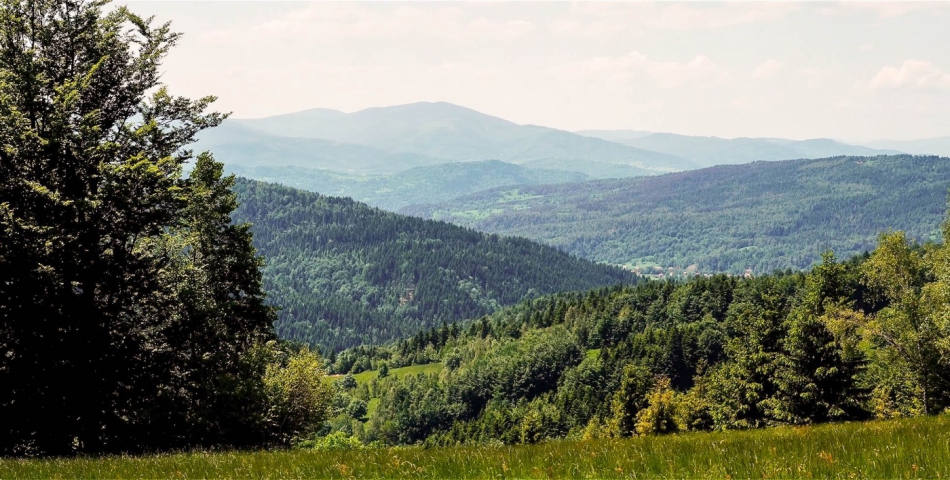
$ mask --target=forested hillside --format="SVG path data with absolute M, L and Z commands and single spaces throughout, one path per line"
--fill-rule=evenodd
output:
M 427 445 L 529 443 L 561 438 L 584 439 L 705 430 L 723 430 L 942 413 L 950 404 L 948 296 L 950 257 L 947 246 L 914 246 L 901 231 L 880 236 L 880 246 L 871 254 L 840 262 L 830 253 L 808 273 L 787 273 L 748 279 L 721 275 L 682 282 L 649 282 L 535 299 L 453 329 L 435 329 L 383 348 L 347 350 L 336 357 L 334 368 L 341 372 L 439 361 L 442 373 L 394 376 L 358 383 L 344 378 L 340 385 L 348 393 L 336 402 L 368 401 L 377 406 L 365 421 L 343 412 L 330 422 L 334 429 L 367 441 Z
M 846 257 L 872 249 L 877 233 L 890 228 L 905 230 L 913 239 L 936 239 L 950 183 L 950 159 L 902 155 L 874 157 L 843 157 L 724 166 L 660 176 L 546 186 L 497 189 L 457 199 L 445 204 L 408 207 L 401 212 L 453 222 L 488 232 L 524 236 L 596 261 L 622 264 L 673 267 L 697 266 L 700 272 L 742 272 L 750 267 L 757 274 L 785 268 L 805 269 L 818 260 L 820 252 L 831 249 Z
M 391 211 L 413 204 L 447 201 L 459 196 L 502 186 L 552 184 L 582 181 L 588 179 L 586 175 L 574 172 L 527 167 L 494 160 L 487 161 L 464 162 L 418 167 L 388 175 L 358 175 L 294 166 L 258 166 L 254 167 L 230 165 L 229 170 L 238 175 L 257 180 L 271 182 L 332 196 L 343 196 Z
M 240 205 L 233 216 L 236 222 L 251 222 L 257 251 L 265 257 L 264 282 L 271 302 L 282 307 L 276 326 L 279 336 L 332 349 L 383 342 L 413 334 L 420 329 L 482 315 L 539 295 L 636 281 L 633 275 L 618 268 L 595 264 L 528 240 L 490 235 L 442 222 L 424 220 L 385 212 L 345 198 L 334 198 L 272 184 L 239 179 L 234 186 Z

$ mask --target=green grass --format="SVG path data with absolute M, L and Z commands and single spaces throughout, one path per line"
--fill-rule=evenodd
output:
M 879 422 L 834 424 L 811 427 L 786 427 L 755 431 L 693 434 L 576 442 L 565 441 L 526 446 L 374 449 L 330 452 L 313 451 L 224 452 L 93 459 L 0 460 L 0 478 L 434 478 L 807 478 L 946 478 L 950 473 L 950 415 Z
M 441 362 L 421 365 L 413 365 L 405 367 L 390 369 L 390 377 L 400 378 L 407 375 L 426 374 L 437 374 L 441 372 L 443 368 Z M 359 373 L 354 375 L 354 378 L 358 384 L 364 384 L 378 378 L 378 371 L 373 370 Z M 373 414 L 379 405 L 380 399 L 375 397 L 370 399 L 367 405 L 367 418 Z
M 414 375 L 422 373 L 427 374 L 437 374 L 442 371 L 443 367 L 442 363 L 433 363 L 422 365 L 414 365 L 391 369 L 389 375 L 396 378 L 400 378 L 407 375 Z M 372 370 L 353 375 L 358 384 L 367 383 L 374 379 L 378 378 L 378 371 Z
M 367 419 L 376 411 L 380 402 L 380 398 L 376 397 L 371 398 L 367 404 L 367 413 L 366 415 Z

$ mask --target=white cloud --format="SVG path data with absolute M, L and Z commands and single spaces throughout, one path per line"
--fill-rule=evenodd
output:
M 809 87 L 817 87 L 821 86 L 826 76 L 826 72 L 816 68 L 809 67 L 798 70 L 797 75 L 804 80 L 804 84 Z
M 784 68 L 784 66 L 781 62 L 771 59 L 756 67 L 753 71 L 753 78 L 758 79 L 768 79 L 774 77 L 778 72 Z
M 748 98 L 744 97 L 734 99 L 731 103 L 731 107 L 732 106 L 736 108 L 743 108 L 748 107 L 752 104 L 751 103 Z
M 652 59 L 639 52 L 633 52 L 627 55 L 616 57 L 598 57 L 565 65 L 557 69 L 558 73 L 571 77 L 588 80 L 626 83 L 638 78 L 648 78 L 662 88 L 674 88 L 686 85 L 696 85 L 702 87 L 708 87 L 726 78 L 725 71 L 706 56 L 699 55 L 687 62 L 663 61 Z
M 843 14 L 848 14 L 856 10 L 860 10 L 872 12 L 880 18 L 890 18 L 900 16 L 912 12 L 932 8 L 931 2 L 907 1 L 849 1 L 839 3 L 837 6 Z
M 950 122 L 950 88 L 941 88 L 950 69 L 941 48 L 950 42 L 950 2 L 932 2 L 925 10 L 909 11 L 919 6 L 851 6 L 840 3 L 700 2 L 501 2 L 186 2 L 154 1 L 134 6 L 142 14 L 174 22 L 173 28 L 186 34 L 166 60 L 163 79 L 179 94 L 197 96 L 212 93 L 221 97 L 219 108 L 244 118 L 317 107 L 350 110 L 424 100 L 447 100 L 517 121 L 566 128 L 622 128 L 738 136 L 945 136 Z M 933 64 L 903 64 L 906 59 L 931 60 Z M 823 17 L 819 11 L 826 6 L 835 17 Z M 778 71 L 769 59 L 785 65 Z
M 871 81 L 869 86 L 873 89 L 895 89 L 907 87 L 924 88 L 950 88 L 950 73 L 942 70 L 929 61 L 911 59 L 904 61 L 900 67 L 890 66 L 883 67 Z
M 717 5 L 708 5 L 686 4 L 679 3 L 665 7 L 659 15 L 646 17 L 648 27 L 687 30 L 717 28 L 768 21 L 780 18 L 795 10 L 797 6 L 787 3 L 764 3 L 729 3 Z
M 768 21 L 779 19 L 798 9 L 798 5 L 786 2 L 759 2 L 672 4 L 637 2 L 578 2 L 572 6 L 570 16 L 579 20 L 560 20 L 552 22 L 549 26 L 553 32 L 595 35 L 600 34 L 612 34 L 635 27 L 662 30 L 691 30 L 712 29 Z
M 497 66 L 487 64 L 467 62 L 446 62 L 437 65 L 433 65 L 428 68 L 429 74 L 439 79 L 457 84 L 461 82 L 470 81 L 480 82 L 484 81 L 504 79 L 505 72 Z
M 537 28 L 532 22 L 518 19 L 495 20 L 482 17 L 473 17 L 471 11 L 451 5 L 407 5 L 389 8 L 341 2 L 318 2 L 297 10 L 281 18 L 262 22 L 243 30 L 222 30 L 207 32 L 201 37 L 206 40 L 220 42 L 299 39 L 324 42 L 347 41 L 364 39 L 435 40 L 461 42 L 476 42 L 509 41 L 521 38 L 534 32 Z

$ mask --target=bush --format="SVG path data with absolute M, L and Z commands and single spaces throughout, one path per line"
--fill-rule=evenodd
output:
M 366 416 L 368 407 L 367 403 L 361 399 L 355 398 L 354 397 L 346 408 L 346 413 L 350 416 L 355 419 L 361 419 Z
M 670 385 L 669 377 L 660 377 L 653 388 L 646 397 L 647 406 L 636 414 L 636 432 L 641 435 L 668 433 L 677 431 L 676 416 L 677 396 Z
M 362 442 L 356 437 L 341 431 L 337 431 L 329 434 L 323 437 L 318 437 L 302 441 L 297 446 L 301 448 L 327 451 L 350 450 L 366 448 Z
M 333 396 L 333 389 L 325 380 L 325 374 L 320 356 L 304 347 L 298 352 L 287 355 L 278 352 L 274 355 L 277 361 L 268 364 L 264 377 L 264 382 L 269 405 L 268 421 L 279 440 L 288 441 L 315 433 L 327 419 Z

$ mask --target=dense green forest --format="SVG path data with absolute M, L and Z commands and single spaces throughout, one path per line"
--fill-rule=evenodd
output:
M 725 430 L 941 413 L 950 406 L 950 247 L 912 244 L 901 231 L 882 235 L 875 252 L 838 263 L 830 252 L 809 273 L 791 272 L 748 279 L 721 275 L 682 282 L 660 281 L 549 296 L 529 301 L 452 329 L 434 329 L 385 347 L 351 349 L 336 355 L 334 369 L 341 373 L 368 364 L 381 370 L 417 362 L 440 362 L 444 368 L 436 374 L 389 376 L 359 383 L 346 376 L 339 382 L 338 416 L 330 421 L 333 430 L 369 442 L 425 445 L 531 443 L 549 439 L 614 437 L 700 430 Z M 367 414 L 341 407 L 370 401 L 376 408 Z
M 332 196 L 343 196 L 387 210 L 393 211 L 412 204 L 443 202 L 459 196 L 502 186 L 550 184 L 584 181 L 588 177 L 580 173 L 527 167 L 499 161 L 486 161 L 447 163 L 438 165 L 417 167 L 389 175 L 359 175 L 295 166 L 251 166 L 229 165 L 228 170 L 237 175 L 253 179 L 275 183 Z
M 841 157 L 817 160 L 766 162 L 718 167 L 659 176 L 533 187 L 503 188 L 463 197 L 444 204 L 404 208 L 402 213 L 445 220 L 489 232 L 524 236 L 592 260 L 620 264 L 686 268 L 695 264 L 701 272 L 742 272 L 749 268 L 759 274 L 787 268 L 804 269 L 814 264 L 823 250 L 832 249 L 845 257 L 872 249 L 877 233 L 890 228 L 905 230 L 913 239 L 936 239 L 950 176 L 950 162 L 946 158 L 903 156 Z
M 539 295 L 635 281 L 637 277 L 618 268 L 589 262 L 528 240 L 485 234 L 450 224 L 389 213 L 346 198 L 335 198 L 267 183 L 238 179 L 234 187 L 240 204 L 233 217 L 239 222 L 251 222 L 257 251 L 265 256 L 264 281 L 271 302 L 281 307 L 275 329 L 280 337 L 336 350 L 361 344 L 381 343 L 411 335 L 421 329 L 483 315 Z

